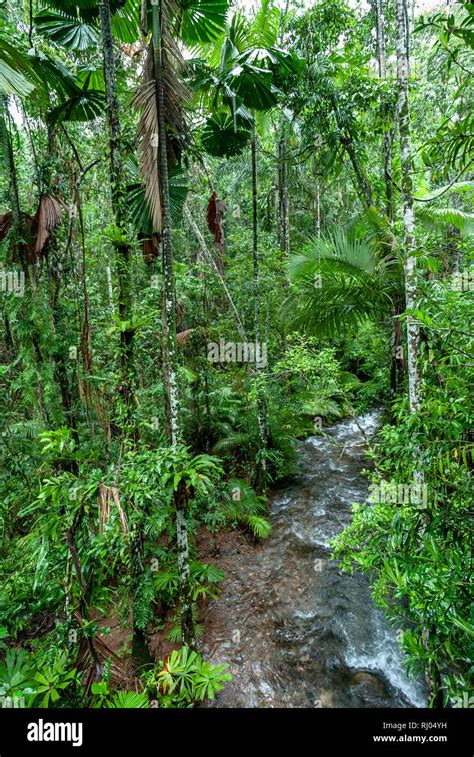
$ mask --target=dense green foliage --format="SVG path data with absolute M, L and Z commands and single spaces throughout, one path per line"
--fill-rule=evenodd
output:
M 413 166 L 417 307 L 406 310 L 405 171 L 398 140 L 395 2 L 383 0 L 383 40 L 376 35 L 378 6 L 339 0 L 281 3 L 262 0 L 256 13 L 228 0 L 143 3 L 138 0 L 38 1 L 0 0 L 0 403 L 0 697 L 20 697 L 27 706 L 188 707 L 214 696 L 230 678 L 225 666 L 208 663 L 197 652 L 206 600 L 217 600 L 226 576 L 216 564 L 202 561 L 198 544 L 221 530 L 242 529 L 251 543 L 271 537 L 268 490 L 298 470 L 297 442 L 333 421 L 382 405 L 385 421 L 370 450 L 372 483 L 408 486 L 422 475 L 427 494 L 424 508 L 385 498 L 355 505 L 353 523 L 333 542 L 334 554 L 344 568 L 369 573 L 375 599 L 398 628 L 410 671 L 431 677 L 431 703 L 451 706 L 471 690 L 470 556 L 472 503 L 473 267 L 473 7 L 463 0 L 449 11 L 434 9 L 409 18 L 411 134 Z M 421 402 L 414 407 L 407 379 L 408 321 L 419 325 L 418 365 L 421 376 Z M 119 654 L 103 641 L 111 616 L 130 634 Z M 147 640 L 154 633 L 175 647 L 166 660 L 150 658 Z M 160 149 L 159 96 L 164 98 L 165 149 Z M 110 19 L 113 47 L 108 60 L 103 13 Z M 118 116 L 113 118 L 113 78 Z

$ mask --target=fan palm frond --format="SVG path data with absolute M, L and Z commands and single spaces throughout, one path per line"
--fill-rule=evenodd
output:
M 130 709 L 145 708 L 149 707 L 149 702 L 148 697 L 144 692 L 124 691 L 116 691 L 113 695 L 107 702 L 107 707 L 109 708 Z
M 178 3 L 177 12 L 175 17 L 174 26 L 177 35 L 187 44 L 191 45 L 211 42 L 217 39 L 225 23 L 230 4 L 230 0 L 187 0 Z
M 15 94 L 21 97 L 28 95 L 34 88 L 34 86 L 23 73 L 13 68 L 2 55 L 5 51 L 0 51 L 0 93 L 7 95 Z
M 312 238 L 301 254 L 291 258 L 289 264 L 290 278 L 298 285 L 283 304 L 283 316 L 291 322 L 292 327 L 299 327 L 323 337 L 343 333 L 346 329 L 358 326 L 368 318 L 384 318 L 391 310 L 394 300 L 402 291 L 402 268 L 397 258 L 393 253 L 379 259 L 373 247 L 363 240 L 349 238 L 345 232 L 341 231 L 326 239 Z
M 145 195 L 154 232 L 161 233 L 162 227 L 162 202 L 160 189 L 158 100 L 156 80 L 155 51 L 151 40 L 147 50 L 143 74 L 143 82 L 136 93 L 133 101 L 135 106 L 141 113 L 138 132 L 140 159 L 140 173 L 145 189 Z M 164 32 L 163 61 L 163 87 L 165 118 L 167 130 L 167 148 L 169 165 L 171 169 L 179 162 L 182 150 L 187 138 L 188 130 L 183 107 L 188 100 L 188 91 L 180 76 L 183 64 L 180 52 L 169 32 Z M 165 21 L 164 28 L 168 27 Z
M 373 252 L 367 244 L 361 239 L 351 239 L 343 232 L 336 232 L 327 239 L 312 237 L 304 248 L 303 253 L 292 257 L 289 262 L 289 271 L 291 279 L 296 281 L 309 275 L 321 272 L 325 268 L 330 271 L 336 268 L 340 272 L 345 272 L 349 275 L 366 273 L 368 275 L 373 275 L 375 271 L 377 262 Z
M 99 35 L 97 27 L 86 21 L 78 15 L 73 13 L 69 13 L 64 10 L 56 10 L 47 9 L 39 12 L 35 17 L 35 24 L 38 32 L 47 39 L 69 50 L 83 51 L 89 49 L 98 47 Z

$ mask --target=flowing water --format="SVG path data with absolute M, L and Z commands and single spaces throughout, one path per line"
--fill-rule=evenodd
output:
M 368 483 L 360 473 L 367 464 L 364 451 L 368 438 L 375 433 L 379 422 L 378 412 L 372 412 L 358 418 L 337 423 L 327 430 L 327 436 L 310 437 L 300 444 L 298 475 L 272 498 L 270 508 L 273 531 L 270 539 L 257 547 L 237 549 L 223 561 L 226 574 L 225 588 L 218 601 L 209 608 L 205 621 L 204 654 L 215 662 L 229 663 L 233 679 L 208 707 L 422 707 L 426 705 L 423 686 L 406 678 L 394 633 L 373 603 L 365 576 L 343 574 L 330 558 L 329 541 L 350 522 L 352 503 L 365 501 Z

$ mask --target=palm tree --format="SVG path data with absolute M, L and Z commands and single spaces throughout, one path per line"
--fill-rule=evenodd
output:
M 166 0 L 157 0 L 151 3 L 151 37 L 144 66 L 144 81 L 135 99 L 135 104 L 142 112 L 139 128 L 140 150 L 140 169 L 145 188 L 145 195 L 153 231 L 160 238 L 162 251 L 163 368 L 169 436 L 172 447 L 177 449 L 181 439 L 179 408 L 174 268 L 169 177 L 169 166 L 178 164 L 187 139 L 187 127 L 183 113 L 186 91 L 180 76 L 180 54 L 175 39 L 176 35 L 191 43 L 208 42 L 218 33 L 224 22 L 228 6 L 227 0 L 219 0 L 211 6 L 203 0 L 194 0 L 174 6 Z M 192 591 L 189 566 L 189 547 L 187 517 L 187 508 L 190 492 L 181 484 L 174 493 L 176 532 L 178 559 L 181 634 L 183 642 L 192 646 L 195 640 L 192 606 Z
M 119 390 L 125 410 L 125 428 L 128 432 L 132 416 L 133 388 L 132 377 L 133 342 L 132 309 L 130 270 L 131 247 L 127 240 L 125 191 L 125 179 L 121 141 L 119 108 L 117 94 L 115 57 L 110 0 L 100 0 L 99 6 L 105 86 L 106 90 L 109 138 L 110 181 L 112 193 L 112 206 L 117 233 L 115 241 L 118 288 L 118 297 L 120 328 L 120 381 Z M 139 523 L 131 547 L 132 579 L 132 592 L 134 603 L 144 568 L 142 530 Z M 132 654 L 136 667 L 140 668 L 150 662 L 146 632 L 136 620 L 134 612 Z

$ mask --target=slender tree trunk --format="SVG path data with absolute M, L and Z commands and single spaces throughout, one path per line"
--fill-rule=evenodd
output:
M 344 147 L 350 159 L 356 178 L 362 203 L 368 210 L 372 205 L 372 192 L 368 181 L 359 163 L 353 144 L 351 134 L 344 141 Z
M 397 299 L 394 304 L 392 317 L 393 322 L 391 338 L 390 363 L 390 395 L 393 400 L 402 389 L 404 384 L 405 364 L 405 360 L 401 344 L 402 332 L 402 326 L 400 316 L 404 309 L 404 302 Z
M 15 168 L 10 137 L 8 132 L 7 119 L 8 99 L 6 95 L 0 94 L 0 108 L 1 130 L 4 154 L 6 158 L 9 178 L 9 197 L 12 209 L 12 220 L 16 231 L 18 231 L 20 224 L 20 208 L 18 188 Z
M 392 145 L 393 129 L 388 130 L 387 124 L 389 112 L 386 102 L 382 102 L 380 108 L 381 119 L 384 123 L 384 130 L 382 144 L 383 172 L 385 188 L 386 214 L 390 222 L 393 218 L 393 195 L 392 172 Z M 401 327 L 399 316 L 401 312 L 399 306 L 395 306 L 394 313 L 391 352 L 390 379 L 390 390 L 392 398 L 396 396 L 402 384 L 400 378 L 403 371 L 404 361 L 399 354 Z M 379 75 L 380 79 L 386 79 L 387 74 L 385 32 L 385 22 L 383 4 L 383 0 L 373 0 L 373 7 L 375 15 L 376 34 Z
M 321 208 L 320 199 L 321 201 L 320 183 L 317 179 L 316 186 L 315 213 L 316 234 L 319 239 L 321 236 Z
M 162 39 L 161 35 L 162 11 L 162 0 L 157 4 L 152 5 L 154 55 L 156 104 L 158 117 L 158 142 L 159 148 L 157 158 L 159 160 L 160 184 L 163 223 L 162 234 L 163 286 L 164 314 L 167 328 L 166 343 L 168 354 L 168 364 L 166 380 L 168 387 L 168 397 L 171 432 L 171 440 L 173 444 L 177 443 L 180 435 L 178 405 L 176 330 L 175 287 L 174 278 L 174 258 L 171 233 L 171 216 L 169 194 L 169 180 L 166 129 L 164 106 L 164 98 L 162 64 Z
M 391 220 L 393 217 L 393 188 L 391 176 L 392 150 L 392 136 L 385 123 L 382 148 L 383 158 L 383 168 L 386 198 L 386 211 L 387 217 Z M 373 5 L 375 16 L 378 66 L 380 79 L 385 79 L 387 75 L 385 35 L 385 22 L 383 4 L 383 0 L 373 0 Z M 382 120 L 386 122 L 389 116 L 387 105 L 383 102 L 381 105 L 381 114 Z
M 80 589 L 81 592 L 79 602 L 78 610 L 82 626 L 82 621 L 90 622 L 89 608 L 88 601 L 89 588 L 84 578 L 81 567 L 76 545 L 75 536 L 83 516 L 83 509 L 81 508 L 76 515 L 71 526 L 66 530 L 66 539 Z M 96 674 L 100 674 L 100 661 L 91 638 L 87 635 L 86 641 L 95 669 Z M 67 597 L 67 580 L 66 582 L 66 599 Z
M 284 127 L 282 127 L 282 133 L 279 144 L 279 211 L 280 227 L 279 231 L 280 247 L 286 259 L 289 257 L 289 202 L 287 181 L 288 177 L 287 150 L 287 142 Z
M 8 170 L 9 186 L 9 190 L 8 194 L 12 211 L 12 227 L 17 253 L 26 276 L 28 276 L 28 267 L 24 247 L 22 240 L 23 236 L 21 232 L 22 221 L 16 169 L 10 135 L 8 129 L 7 119 L 8 117 L 8 99 L 5 94 L 0 94 L 0 127 L 3 145 L 3 149 L 6 160 Z
M 121 148 L 120 123 L 116 83 L 116 71 L 111 21 L 110 0 L 100 0 L 99 4 L 102 39 L 102 45 L 109 131 L 110 171 L 112 206 L 116 226 L 121 238 L 115 242 L 118 289 L 118 311 L 122 327 L 120 334 L 120 383 L 119 390 L 123 403 L 125 414 L 125 429 L 129 434 L 132 421 L 133 386 L 132 382 L 133 350 L 132 307 L 130 269 L 131 250 L 126 238 L 125 221 L 126 217 L 125 186 Z M 142 535 L 142 521 L 137 524 L 136 532 L 131 547 L 133 606 L 142 579 L 144 567 Z M 151 660 L 148 648 L 146 629 L 140 628 L 135 621 L 136 615 L 134 610 L 133 615 L 133 627 L 132 656 L 137 670 Z
M 405 290 L 406 308 L 414 311 L 418 302 L 416 252 L 413 188 L 413 171 L 414 161 L 411 137 L 409 100 L 409 38 L 406 0 L 396 0 L 396 41 L 397 63 L 398 119 L 400 144 L 401 182 L 403 207 Z M 420 351 L 420 331 L 418 325 L 412 316 L 408 316 L 407 325 L 408 377 L 410 410 L 415 415 L 420 409 L 422 400 L 421 385 L 421 375 L 419 359 Z M 439 670 L 429 663 L 425 673 L 429 695 L 434 707 L 442 707 L 442 694 Z M 416 484 L 423 484 L 424 477 L 420 462 L 421 445 L 415 454 L 417 465 L 414 476 Z M 427 627 L 421 633 L 424 644 L 428 649 L 430 632 Z
M 417 271 L 415 249 L 415 230 L 413 188 L 413 151 L 411 138 L 408 83 L 409 61 L 407 53 L 407 36 L 405 0 L 396 0 L 397 40 L 397 75 L 401 176 L 401 181 L 403 204 L 404 254 L 406 308 L 412 310 L 417 306 Z M 410 316 L 407 321 L 408 369 L 410 409 L 414 413 L 418 412 L 421 402 L 421 377 L 419 363 L 420 331 L 416 321 Z
M 257 155 L 256 138 L 254 133 L 251 143 L 252 177 L 253 223 L 253 273 L 254 295 L 254 320 L 255 342 L 255 352 L 257 356 L 257 347 L 262 348 L 260 340 L 261 336 L 260 321 L 261 301 L 260 282 L 258 236 L 258 215 L 257 192 L 258 185 L 257 172 Z M 261 458 L 257 468 L 257 485 L 264 493 L 266 490 L 267 468 L 266 464 L 267 434 L 266 404 L 262 389 L 259 382 L 257 389 L 257 416 L 260 446 Z M 256 359 L 255 364 L 255 370 L 258 382 L 262 367 Z
M 12 228 L 15 250 L 26 278 L 33 294 L 36 290 L 36 281 L 33 268 L 28 259 L 23 238 L 21 209 L 16 168 L 12 144 L 7 122 L 8 118 L 8 99 L 6 95 L 0 94 L 0 130 L 4 153 L 6 159 L 8 174 L 8 193 L 12 210 Z M 41 340 L 34 314 L 29 309 L 25 316 L 26 322 L 30 324 L 29 328 L 32 350 L 39 375 L 41 375 L 44 358 L 41 348 Z M 38 405 L 46 422 L 51 425 L 50 415 L 44 396 L 42 382 L 38 382 L 37 387 Z
M 112 194 L 112 206 L 116 225 L 121 238 L 115 242 L 118 289 L 119 318 L 124 325 L 120 332 L 120 379 L 119 392 L 124 404 L 126 423 L 126 427 L 130 425 L 132 418 L 133 390 L 132 374 L 133 368 L 133 348 L 132 307 L 130 265 L 131 250 L 126 238 L 125 221 L 126 217 L 125 184 L 121 148 L 120 122 L 116 83 L 116 71 L 111 21 L 110 0 L 100 0 L 99 4 L 102 39 L 102 46 L 109 132 L 110 178 Z
M 180 439 L 179 407 L 177 373 L 176 322 L 174 273 L 173 269 L 174 257 L 172 243 L 166 128 L 164 104 L 162 31 L 163 27 L 163 2 L 160 0 L 152 5 L 152 35 L 154 55 L 156 104 L 158 119 L 159 169 L 163 226 L 162 231 L 163 263 L 163 324 L 164 346 L 164 382 L 167 389 L 167 411 L 170 423 L 170 442 L 175 447 Z M 192 591 L 189 566 L 189 548 L 187 514 L 188 499 L 187 492 L 180 487 L 175 493 L 174 500 L 175 505 L 178 561 L 180 612 L 182 639 L 185 644 L 193 646 L 195 641 L 192 607 Z
M 82 269 L 81 273 L 83 296 L 84 310 L 81 339 L 81 348 L 83 359 L 84 370 L 86 375 L 85 380 L 85 396 L 87 413 L 89 414 L 91 409 L 91 393 L 93 389 L 91 385 L 90 378 L 93 368 L 93 363 L 90 334 L 90 304 L 87 283 L 87 264 L 85 234 L 84 221 L 81 199 L 79 190 L 80 182 L 77 183 L 75 200 L 78 211 L 79 222 L 81 237 Z
M 77 215 L 81 239 L 82 264 L 81 269 L 81 282 L 83 294 L 84 312 L 81 333 L 81 349 L 84 370 L 86 375 L 84 383 L 84 392 L 86 404 L 86 414 L 89 419 L 92 403 L 92 392 L 96 401 L 95 392 L 90 380 L 93 368 L 93 360 L 90 339 L 90 305 L 87 281 L 86 236 L 80 191 L 81 183 L 90 169 L 96 165 L 99 159 L 93 160 L 84 168 L 81 162 L 77 149 L 63 126 L 63 131 L 76 159 L 79 175 L 74 170 L 72 177 L 72 208 L 75 212 L 70 214 L 68 236 L 63 258 L 66 258 L 73 237 L 74 219 Z

